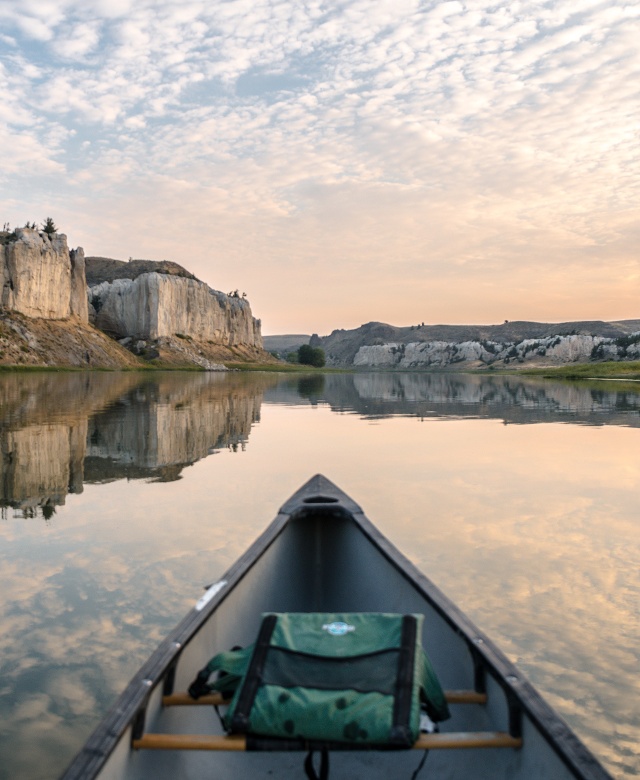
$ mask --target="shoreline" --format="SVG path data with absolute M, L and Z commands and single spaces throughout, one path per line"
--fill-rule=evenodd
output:
M 395 374 L 413 373 L 418 374 L 466 374 L 496 376 L 514 376 L 567 381 L 607 381 L 640 383 L 640 361 L 632 361 L 627 364 L 610 362 L 599 364 L 585 363 L 554 367 L 509 369 L 471 368 L 457 370 L 430 368 L 398 369 L 393 368 L 327 367 L 318 368 L 301 364 L 287 363 L 265 363 L 231 361 L 221 364 L 225 368 L 209 369 L 196 364 L 142 363 L 135 365 L 111 367 L 101 366 L 38 365 L 0 364 L 0 373 L 22 373 L 45 372 L 53 373 L 104 372 L 160 372 L 164 371 L 181 372 L 227 373 L 240 371 L 249 372 L 300 374 L 372 373 Z

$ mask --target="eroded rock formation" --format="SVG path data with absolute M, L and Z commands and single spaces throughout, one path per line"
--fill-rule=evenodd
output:
M 139 358 L 175 365 L 197 365 L 209 370 L 224 368 L 220 361 L 269 360 L 262 346 L 260 321 L 253 318 L 249 304 L 243 296 L 223 294 L 210 288 L 175 262 L 137 260 L 128 263 L 104 258 L 85 258 L 82 248 L 68 250 L 66 235 L 47 233 L 28 228 L 19 228 L 12 232 L 0 232 L 0 363 L 12 364 L 114 367 L 139 364 Z M 111 350 L 103 348 L 105 340 L 112 345 Z M 128 351 L 113 342 L 118 338 Z M 42 332 L 43 323 L 53 332 Z
M 195 279 L 155 272 L 146 272 L 134 279 L 124 278 L 103 282 L 90 288 L 89 301 L 95 312 L 95 323 L 98 328 L 119 338 L 152 339 L 180 335 L 227 346 L 245 345 L 262 349 L 260 322 L 253 317 L 249 303 L 243 298 L 226 295 Z
M 69 252 L 66 235 L 62 234 L 49 234 L 28 228 L 18 228 L 11 236 L 7 236 L 0 245 L 0 272 L 2 276 L 2 290 L 0 306 L 9 310 L 13 310 L 32 318 L 63 319 L 74 316 L 88 323 L 84 254 L 81 248 Z
M 594 359 L 603 360 L 640 360 L 640 332 L 615 339 L 589 335 L 569 335 L 525 340 L 518 342 L 472 341 L 458 342 L 431 341 L 405 344 L 392 343 L 360 347 L 353 360 L 353 366 L 366 367 L 407 369 L 418 368 L 444 368 L 461 364 L 473 367 L 479 367 L 497 364 L 508 365 L 512 363 L 534 362 L 538 364 L 561 364 L 575 362 L 587 362 Z
M 420 325 L 397 327 L 378 322 L 371 322 L 352 330 L 335 330 L 328 336 L 318 339 L 318 343 L 325 351 L 328 365 L 391 368 L 446 368 L 453 366 L 463 368 L 524 363 L 547 365 L 598 360 L 637 360 L 640 356 L 640 320 L 623 320 L 614 322 L 592 321 L 545 323 L 521 321 L 507 321 L 499 325 Z

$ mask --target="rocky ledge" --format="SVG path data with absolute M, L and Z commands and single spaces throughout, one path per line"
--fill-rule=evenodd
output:
M 20 227 L 12 232 L 0 232 L 0 364 L 13 365 L 115 368 L 141 366 L 144 362 L 171 367 L 198 367 L 207 370 L 224 370 L 224 362 L 276 362 L 263 348 L 260 320 L 254 318 L 248 301 L 237 293 L 228 295 L 210 288 L 178 264 L 167 261 L 134 260 L 127 262 L 97 257 L 85 258 L 82 248 L 68 250 L 66 235 Z

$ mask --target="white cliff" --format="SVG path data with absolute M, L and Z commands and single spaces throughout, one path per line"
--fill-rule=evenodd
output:
M 480 367 L 484 365 L 532 362 L 549 365 L 576 362 L 587 362 L 594 359 L 607 360 L 640 359 L 640 331 L 627 337 L 614 338 L 586 335 L 567 335 L 503 343 L 489 340 L 457 342 L 433 341 L 407 343 L 392 343 L 360 347 L 353 360 L 353 366 L 360 367 L 405 369 L 426 368 L 443 368 L 454 365 L 459 366 Z
M 2 283 L 0 307 L 19 312 L 31 318 L 62 319 L 74 316 L 88 323 L 84 254 L 81 248 L 69 252 L 66 235 L 62 234 L 49 234 L 28 228 L 18 228 L 11 237 L 0 245 L 0 272 Z
M 95 312 L 95 323 L 97 327 L 117 337 L 130 337 L 136 339 L 157 339 L 174 335 L 185 336 L 226 346 L 246 345 L 262 349 L 260 321 L 253 318 L 250 306 L 246 300 L 213 290 L 199 280 L 149 271 L 133 279 L 122 278 L 97 284 L 89 290 L 89 301 Z

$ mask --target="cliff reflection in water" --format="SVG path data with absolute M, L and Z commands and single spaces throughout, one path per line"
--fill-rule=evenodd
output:
M 391 373 L 307 375 L 180 373 L 159 374 L 8 374 L 0 377 L 0 452 L 0 507 L 12 507 L 27 516 L 51 515 L 69 493 L 81 493 L 85 484 L 124 479 L 176 480 L 185 467 L 223 448 L 243 449 L 253 424 L 259 420 L 262 402 L 292 405 L 323 403 L 336 412 L 352 412 L 374 420 L 392 416 L 459 418 L 468 417 L 501 419 L 506 425 L 564 421 L 588 425 L 618 425 L 640 427 L 640 387 L 603 383 L 591 385 L 504 376 L 449 374 Z
M 26 516 L 51 516 L 58 505 L 64 505 L 67 493 L 81 493 L 85 483 L 97 483 L 126 478 L 165 481 L 179 479 L 183 468 L 222 448 L 244 448 L 253 424 L 258 421 L 264 389 L 278 380 L 272 375 L 249 376 L 240 374 L 180 373 L 146 375 L 88 373 L 59 375 L 47 374 L 22 375 L 16 374 L 0 377 L 0 452 L 0 506 L 18 509 Z
M 265 393 L 265 402 L 287 404 L 326 403 L 336 412 L 353 412 L 374 420 L 394 416 L 498 419 L 507 424 L 526 424 L 546 422 L 566 422 L 589 425 L 616 425 L 640 427 L 640 384 L 608 382 L 563 382 L 510 375 L 494 376 L 487 374 L 368 373 L 316 375 L 310 378 L 285 380 Z

